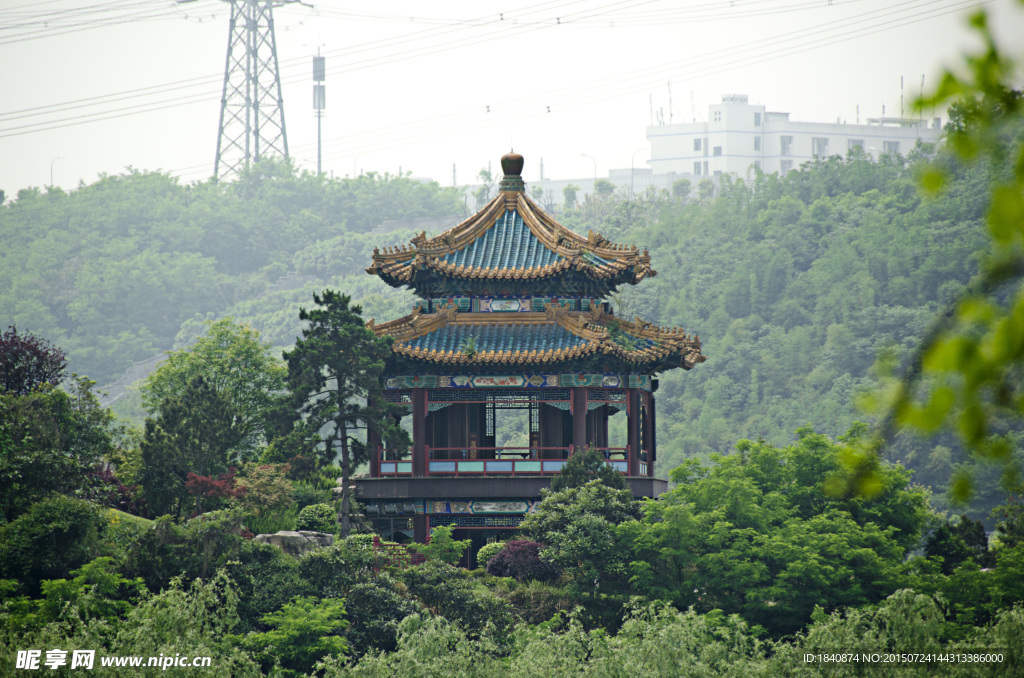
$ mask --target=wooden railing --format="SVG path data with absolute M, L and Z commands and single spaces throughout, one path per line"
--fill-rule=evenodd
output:
M 427 447 L 426 476 L 551 475 L 559 473 L 573 452 L 571 447 L 485 447 L 462 446 L 458 447 Z M 378 477 L 409 477 L 413 475 L 413 464 L 410 453 L 400 454 L 404 450 L 390 450 L 380 449 L 377 465 Z M 595 448 L 603 453 L 610 466 L 623 473 L 628 473 L 630 450 L 629 446 L 617 448 Z

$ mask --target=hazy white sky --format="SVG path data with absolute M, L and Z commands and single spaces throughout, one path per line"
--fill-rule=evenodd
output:
M 988 2 L 945 0 L 616 0 L 393 2 L 373 3 L 325 0 L 310 8 L 295 3 L 275 10 L 290 153 L 300 167 L 316 169 L 316 122 L 312 112 L 311 58 L 319 48 L 327 63 L 327 114 L 323 121 L 323 170 L 342 176 L 365 171 L 409 171 L 451 185 L 453 163 L 461 185 L 512 147 L 526 156 L 525 180 L 535 179 L 543 157 L 545 177 L 582 178 L 614 168 L 643 167 L 648 157 L 645 129 L 659 110 L 676 122 L 702 118 L 723 93 L 743 93 L 772 110 L 790 112 L 793 120 L 854 122 L 857 116 L 899 115 L 903 75 L 906 107 L 922 86 L 934 85 L 943 66 L 958 65 L 962 51 L 978 47 L 965 22 L 973 7 L 986 6 L 1005 45 L 1019 48 L 1024 30 L 1024 12 L 1014 0 Z M 169 171 L 186 183 L 212 176 L 230 10 L 222 0 L 197 0 L 182 5 L 169 0 L 0 0 L 0 187 L 12 198 L 20 188 L 53 183 L 68 189 L 127 168 Z

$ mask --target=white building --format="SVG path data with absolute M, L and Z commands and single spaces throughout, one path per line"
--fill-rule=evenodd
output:
M 729 172 L 744 178 L 752 166 L 757 166 L 767 173 L 785 173 L 816 157 L 845 156 L 849 150 L 859 147 L 876 159 L 884 153 L 908 154 L 918 139 L 934 143 L 941 133 L 941 119 L 935 118 L 930 125 L 925 120 L 892 118 L 868 119 L 867 124 L 796 122 L 789 120 L 790 113 L 768 112 L 763 105 L 749 105 L 747 95 L 732 94 L 723 96 L 721 103 L 709 106 L 708 122 L 699 122 L 651 126 L 647 128 L 647 138 L 651 144 L 650 168 L 656 176 L 673 172 L 696 177 L 715 176 Z

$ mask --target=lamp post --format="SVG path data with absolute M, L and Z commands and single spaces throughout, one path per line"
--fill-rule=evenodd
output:
M 636 152 L 637 153 L 641 151 L 646 150 L 645 146 L 634 151 L 631 158 L 631 192 L 630 190 L 631 198 L 634 194 L 634 164 Z
M 51 161 L 50 168 L 50 181 L 49 186 L 52 188 L 54 184 L 53 179 L 53 172 L 54 164 L 57 160 L 66 158 L 66 156 L 62 155 L 56 157 Z
M 597 170 L 597 165 L 596 160 L 592 157 L 586 154 L 581 153 L 580 155 L 587 158 L 591 159 L 594 165 L 594 189 L 596 192 Z

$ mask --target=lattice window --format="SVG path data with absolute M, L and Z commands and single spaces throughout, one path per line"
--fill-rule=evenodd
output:
M 499 408 L 506 407 L 523 407 L 535 402 L 541 402 L 553 400 L 569 400 L 569 389 L 539 389 L 535 390 L 519 389 L 494 390 L 490 389 L 431 389 L 428 393 L 428 399 L 432 402 L 488 402 Z
M 612 402 L 618 402 L 625 403 L 627 400 L 627 391 L 624 389 L 601 389 L 587 388 L 587 397 L 588 401 Z
M 448 526 L 454 523 L 457 527 L 467 528 L 472 527 L 480 528 L 489 527 L 496 527 L 515 528 L 524 520 L 524 515 L 444 515 L 430 515 L 430 527 Z

